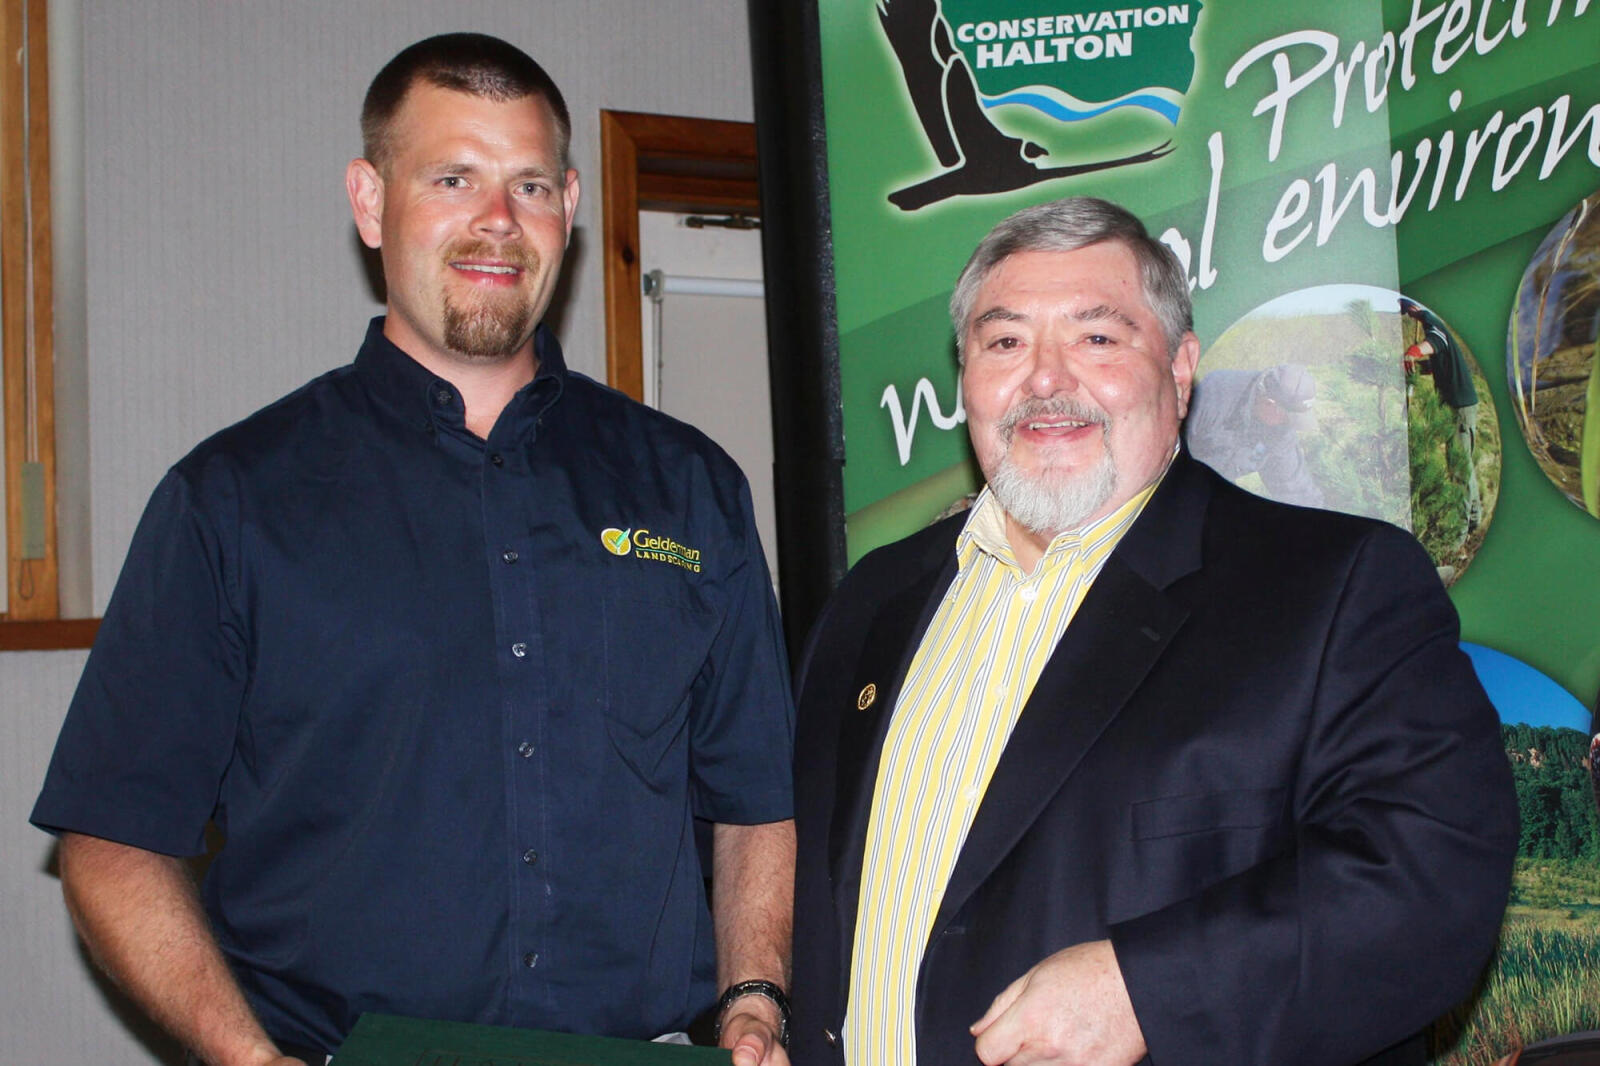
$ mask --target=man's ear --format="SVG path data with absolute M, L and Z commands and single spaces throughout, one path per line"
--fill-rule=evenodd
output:
M 567 169 L 565 176 L 565 182 L 562 193 L 567 241 L 570 243 L 570 237 L 575 216 L 580 197 L 579 175 L 577 169 Z
M 1192 332 L 1187 332 L 1181 342 L 1172 358 L 1172 371 L 1177 392 L 1180 420 L 1187 415 L 1194 382 L 1194 375 L 1200 353 L 1200 346 L 1197 336 Z
M 351 161 L 346 171 L 346 185 L 354 219 L 358 232 L 364 244 L 373 249 L 381 247 L 381 223 L 384 195 L 383 181 L 376 168 L 366 159 L 358 158 Z

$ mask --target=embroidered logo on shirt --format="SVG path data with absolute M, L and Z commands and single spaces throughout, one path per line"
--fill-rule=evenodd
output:
M 668 563 L 696 573 L 702 572 L 702 561 L 700 549 L 688 547 L 668 537 L 654 533 L 647 529 L 623 530 L 609 528 L 602 531 L 600 535 L 601 542 L 608 552 L 619 557 L 633 556 L 637 558 Z

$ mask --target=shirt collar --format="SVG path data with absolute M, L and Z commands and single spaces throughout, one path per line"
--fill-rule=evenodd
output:
M 451 382 L 429 371 L 383 334 L 385 315 L 373 317 L 355 362 L 356 370 L 375 397 L 409 423 L 424 431 L 443 429 L 464 431 L 464 406 L 458 390 Z M 544 411 L 557 401 L 564 390 L 568 373 L 560 347 L 552 332 L 543 323 L 537 327 L 534 340 L 539 366 L 534 379 L 514 396 L 496 427 L 496 436 L 507 432 L 515 439 L 522 439 Z
M 1166 475 L 1177 452 L 1176 448 L 1159 476 L 1136 495 L 1109 514 L 1085 526 L 1060 532 L 1048 544 L 1040 562 L 1048 566 L 1069 562 L 1081 552 L 1101 558 L 1109 554 L 1144 508 Z M 1020 573 L 1022 573 L 1006 533 L 1004 509 L 986 485 L 974 503 L 956 542 L 958 569 L 964 571 L 981 553 Z

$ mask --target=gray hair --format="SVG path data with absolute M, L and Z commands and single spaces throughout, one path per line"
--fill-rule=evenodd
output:
M 977 293 L 992 271 L 1009 256 L 1025 252 L 1068 252 L 1106 241 L 1118 241 L 1130 250 L 1140 266 L 1144 298 L 1163 327 L 1169 355 L 1175 354 L 1185 334 L 1193 329 L 1192 304 L 1185 270 L 1169 247 L 1150 237 L 1142 222 L 1124 208 L 1105 200 L 1088 197 L 1069 197 L 1022 209 L 998 223 L 977 246 L 959 277 L 950 300 L 950 313 L 959 351 L 964 356 L 964 344 Z

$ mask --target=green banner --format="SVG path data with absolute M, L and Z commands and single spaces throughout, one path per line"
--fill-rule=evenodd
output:
M 1393 519 L 1422 535 L 1450 579 L 1469 638 L 1537 665 L 1588 704 L 1600 686 L 1600 526 L 1542 473 L 1519 428 L 1504 372 L 1511 309 L 1533 256 L 1557 222 L 1600 186 L 1600 8 L 1571 0 L 1242 4 L 1213 1 L 1133 7 L 1079 0 L 822 0 L 820 11 L 846 454 L 844 485 L 851 558 L 917 528 L 978 484 L 968 453 L 946 301 L 966 256 L 991 225 L 1019 207 L 1069 194 L 1101 195 L 1128 205 L 1187 262 L 1203 347 L 1201 376 L 1234 366 L 1263 370 L 1262 361 L 1309 363 L 1317 378 L 1322 435 L 1303 444 L 1325 479 L 1324 503 Z M 1427 500 L 1407 499 L 1413 470 L 1357 486 L 1351 454 L 1388 456 L 1436 382 L 1426 364 L 1409 374 L 1400 356 L 1420 327 L 1398 312 L 1401 293 L 1439 315 L 1484 382 L 1475 458 L 1446 455 L 1445 465 L 1480 462 L 1478 515 L 1456 520 L 1429 544 Z M 1400 347 L 1363 382 L 1338 365 L 1347 353 L 1301 340 L 1363 311 L 1369 309 L 1364 345 Z M 1238 330 L 1290 315 L 1299 319 L 1280 344 L 1242 344 Z M 1228 362 L 1214 348 L 1231 331 Z
M 1192 452 L 1241 484 L 1269 496 L 1373 515 L 1412 529 L 1433 557 L 1462 616 L 1463 640 L 1509 658 L 1572 698 L 1561 710 L 1562 750 L 1589 739 L 1584 714 L 1600 693 L 1600 111 L 1600 5 L 1587 0 L 1282 0 L 1272 3 L 1209 0 L 1136 6 L 1086 0 L 819 0 L 846 462 L 844 484 L 850 559 L 923 526 L 980 485 L 967 442 L 946 302 L 965 259 L 992 224 L 1021 207 L 1067 195 L 1103 196 L 1128 206 L 1181 257 L 1190 278 L 1203 353 L 1187 437 Z M 1559 912 L 1582 926 L 1576 941 L 1540 956 L 1542 980 L 1594 989 L 1600 968 L 1561 969 L 1567 956 L 1594 958 L 1600 932 L 1592 902 L 1572 893 L 1600 870 L 1600 825 L 1586 793 L 1566 844 L 1526 843 L 1516 895 L 1519 937 L 1549 934 Z M 1497 986 L 1499 1020 L 1477 1016 L 1446 1060 L 1475 1063 L 1512 1040 L 1600 1026 L 1600 1003 L 1592 994 L 1557 1018 Z M 1249 398 L 1265 391 L 1302 412 L 1290 428 L 1255 425 Z M 1509 728 L 1558 727 L 1506 704 L 1497 700 Z M 1518 788 L 1557 765 L 1524 753 Z

